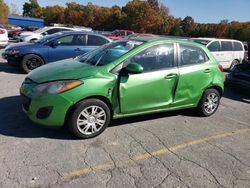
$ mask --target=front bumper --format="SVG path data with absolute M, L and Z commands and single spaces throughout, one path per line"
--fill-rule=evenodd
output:
M 63 126 L 65 121 L 66 115 L 68 110 L 73 104 L 72 102 L 61 95 L 59 94 L 36 94 L 32 93 L 32 89 L 34 88 L 35 84 L 27 84 L 25 83 L 21 86 L 20 93 L 23 99 L 23 110 L 28 116 L 30 120 L 40 125 L 58 127 Z
M 15 54 L 15 55 L 8 54 L 4 52 L 3 54 L 2 52 L 2 58 L 7 60 L 7 61 L 9 65 L 18 66 L 20 65 L 22 58 L 23 57 L 19 54 Z

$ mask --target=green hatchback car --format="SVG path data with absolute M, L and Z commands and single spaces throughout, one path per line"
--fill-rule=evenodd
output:
M 221 66 L 216 61 L 207 48 L 202 45 L 190 41 L 157 37 L 136 37 L 128 39 L 112 42 L 86 54 L 72 59 L 68 59 L 43 66 L 29 73 L 25 79 L 20 89 L 20 92 L 23 99 L 23 108 L 25 112 L 32 121 L 39 124 L 49 126 L 62 126 L 66 124 L 71 132 L 78 137 L 83 138 L 90 138 L 98 135 L 104 131 L 112 119 L 159 112 L 196 107 L 202 116 L 210 116 L 217 110 L 224 87 L 224 79 Z

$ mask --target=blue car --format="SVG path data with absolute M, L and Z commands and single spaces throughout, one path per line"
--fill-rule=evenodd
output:
M 19 43 L 10 45 L 7 47 L 2 55 L 3 58 L 7 60 L 9 65 L 20 66 L 23 71 L 27 73 L 40 66 L 44 64 L 64 59 L 75 57 L 83 54 L 89 51 L 96 49 L 97 47 L 105 44 L 110 42 L 112 40 L 102 35 L 97 34 L 88 32 L 68 31 L 66 32 L 62 32 L 58 33 L 48 36 L 36 41 L 28 43 Z

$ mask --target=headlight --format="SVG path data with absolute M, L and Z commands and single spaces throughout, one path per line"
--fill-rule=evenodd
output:
M 19 53 L 21 51 L 17 50 L 14 49 L 10 51 L 11 56 L 12 55 L 15 55 Z
M 58 81 L 45 83 L 37 85 L 33 90 L 34 93 L 42 93 L 46 94 L 51 93 L 61 93 L 65 91 L 67 91 L 76 87 L 82 84 L 83 82 L 79 80 L 66 80 L 62 81 Z

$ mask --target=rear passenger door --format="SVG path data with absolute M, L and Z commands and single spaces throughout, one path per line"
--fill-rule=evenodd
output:
M 220 64 L 222 65 L 224 69 L 226 69 L 230 67 L 232 62 L 234 59 L 234 55 L 232 43 L 231 41 L 221 41 L 221 46 L 220 50 L 221 60 Z
M 244 58 L 245 54 L 243 53 L 245 53 L 243 44 L 240 42 L 235 41 L 234 43 L 233 41 L 233 47 L 234 59 L 239 60 L 240 63 Z
M 179 79 L 177 87 L 174 101 L 173 106 L 183 106 L 190 107 L 196 104 L 199 100 L 205 88 L 212 82 L 214 65 L 210 63 L 208 57 L 202 48 L 196 46 L 185 44 L 178 44 L 178 52 Z

